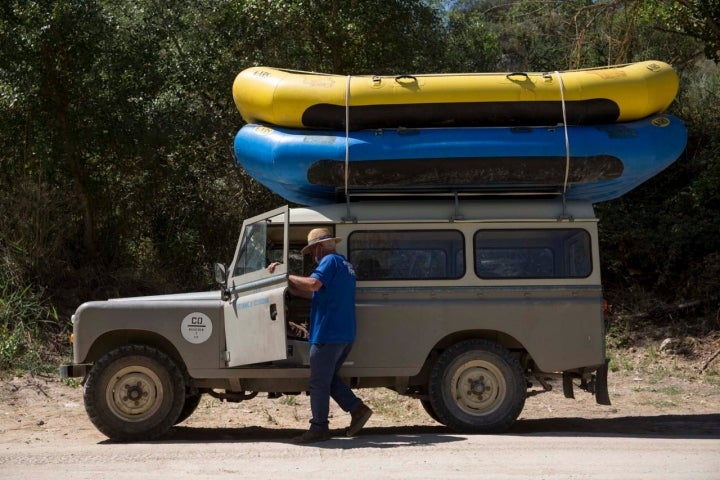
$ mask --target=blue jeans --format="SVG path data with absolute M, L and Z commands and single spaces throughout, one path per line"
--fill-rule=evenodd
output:
M 361 402 L 339 376 L 338 372 L 351 350 L 352 344 L 345 343 L 341 344 L 326 344 L 312 344 L 310 348 L 310 400 L 312 416 L 310 430 L 315 431 L 328 431 L 329 402 L 331 397 L 345 412 L 352 412 L 359 406 Z

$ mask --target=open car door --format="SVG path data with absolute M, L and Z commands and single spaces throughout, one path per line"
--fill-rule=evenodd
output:
M 287 355 L 286 345 L 285 294 L 288 284 L 287 277 L 289 208 L 286 206 L 246 220 L 242 227 L 239 243 L 228 276 L 227 285 L 230 296 L 224 306 L 226 346 L 225 359 L 228 367 L 285 359 Z M 271 274 L 267 270 L 267 266 L 273 261 L 282 262 Z

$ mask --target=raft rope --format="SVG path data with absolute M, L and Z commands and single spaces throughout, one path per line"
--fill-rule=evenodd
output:
M 570 147 L 564 86 L 561 71 L 555 71 L 559 81 L 561 100 L 566 157 L 566 161 L 562 195 L 563 201 L 563 215 L 565 212 L 565 196 L 568 187 L 570 164 Z M 349 184 L 349 150 L 350 142 L 349 135 L 350 127 L 349 120 L 350 114 L 349 110 L 351 78 L 349 74 L 346 80 L 345 103 L 345 157 L 344 180 L 344 192 L 349 216 L 350 209 L 348 192 Z
M 349 119 L 350 116 L 349 112 L 350 92 L 351 76 L 348 74 L 346 83 L 345 102 L 345 158 L 344 181 L 344 192 L 346 200 L 349 217 L 349 197 L 348 193 L 349 173 L 349 130 L 350 132 Z
M 566 164 L 563 189 L 563 195 L 566 193 L 568 185 L 570 164 L 570 149 L 568 128 L 567 121 L 566 104 L 564 92 L 564 85 L 561 73 L 560 71 L 555 71 L 558 77 L 560 89 L 563 120 L 566 156 Z
M 563 217 L 566 217 L 566 194 L 568 186 L 570 165 L 570 148 L 568 127 L 567 120 L 566 104 L 564 92 L 564 85 L 561 72 L 559 71 L 555 71 L 559 81 L 561 100 L 565 143 L 566 159 L 566 163 L 562 194 L 563 212 Z

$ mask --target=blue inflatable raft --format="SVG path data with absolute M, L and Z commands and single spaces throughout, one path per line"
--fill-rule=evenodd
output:
M 446 193 L 566 195 L 567 199 L 586 200 L 596 203 L 619 197 L 665 169 L 679 157 L 686 145 L 687 133 L 684 124 L 673 115 L 659 114 L 633 122 L 567 127 L 562 127 L 482 127 L 361 130 L 348 132 L 305 130 L 249 124 L 241 128 L 235 138 L 234 149 L 237 160 L 253 178 L 289 201 L 305 205 L 313 205 L 336 202 L 345 198 L 345 194 Z

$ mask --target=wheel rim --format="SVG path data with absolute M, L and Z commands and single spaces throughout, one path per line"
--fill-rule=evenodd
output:
M 494 364 L 484 361 L 477 360 L 464 363 L 455 371 L 450 384 L 450 392 L 458 408 L 467 414 L 475 416 L 488 414 L 499 408 L 507 394 L 507 384 L 501 371 Z
M 159 410 L 163 397 L 163 388 L 159 377 L 150 369 L 137 366 L 122 368 L 114 375 L 107 386 L 106 395 L 107 403 L 114 414 L 125 421 L 134 422 L 139 422 L 151 417 Z

